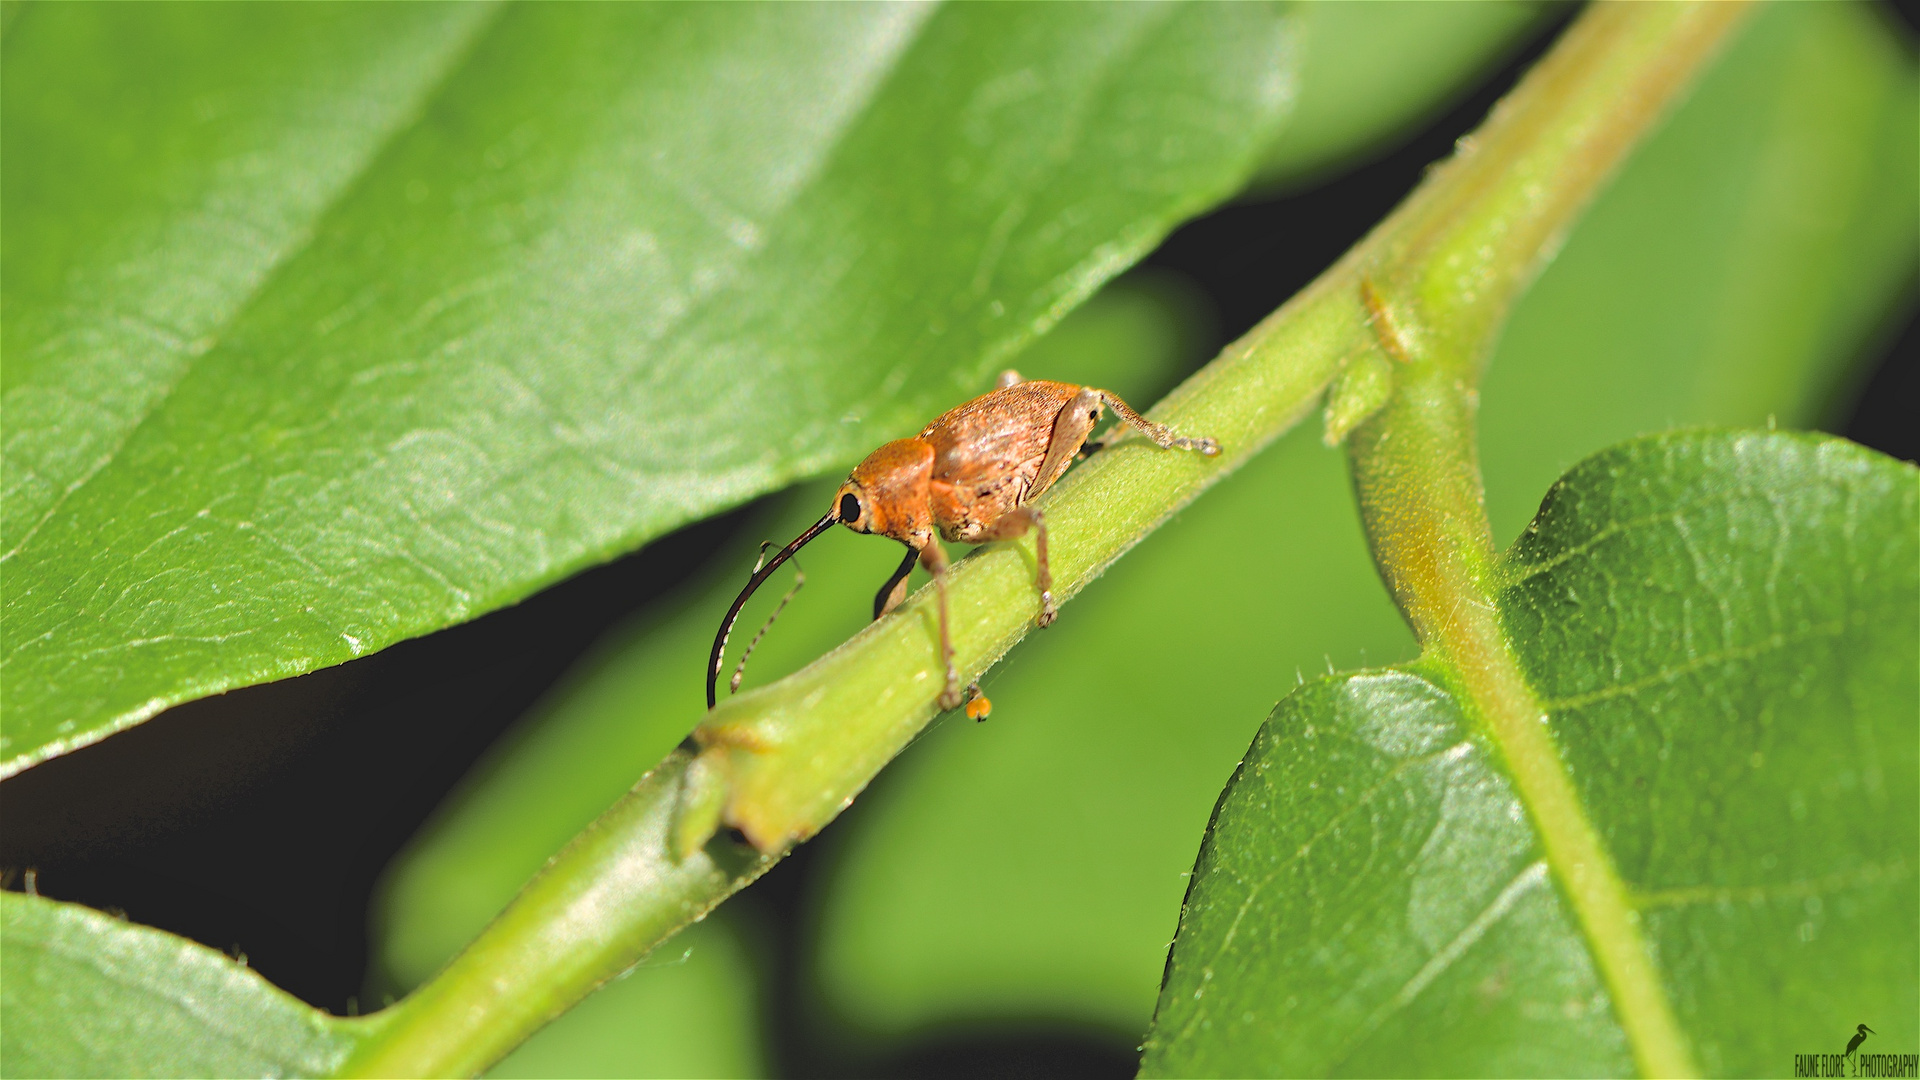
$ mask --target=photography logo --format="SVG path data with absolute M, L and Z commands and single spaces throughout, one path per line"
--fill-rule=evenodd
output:
M 1920 1054 L 1861 1053 L 1861 1046 L 1869 1036 L 1876 1034 L 1867 1024 L 1858 1024 L 1842 1053 L 1794 1054 L 1794 1077 L 1920 1077 Z

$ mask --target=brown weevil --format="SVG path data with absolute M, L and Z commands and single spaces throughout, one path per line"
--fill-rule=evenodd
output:
M 859 533 L 883 535 L 907 546 L 906 556 L 874 598 L 874 619 L 884 616 L 905 600 L 907 579 L 916 560 L 929 570 L 936 588 L 941 653 L 947 681 L 938 705 L 947 710 L 960 705 L 961 693 L 949 631 L 945 575 L 949 560 L 935 535 L 953 542 L 983 543 L 1036 534 L 1036 584 L 1042 604 L 1036 623 L 1044 627 L 1055 619 L 1045 517 L 1033 504 L 1065 471 L 1080 452 L 1107 407 L 1162 448 L 1190 450 L 1211 456 L 1220 452 L 1214 439 L 1179 436 L 1163 425 L 1144 419 L 1117 396 L 1105 390 L 1045 380 L 1026 381 L 1012 370 L 1002 374 L 995 390 L 942 414 L 915 437 L 887 442 L 855 467 L 824 516 L 757 569 L 724 618 L 714 642 L 707 680 L 707 707 L 716 705 L 716 685 L 730 631 L 747 600 L 786 560 L 837 522 Z M 975 685 L 967 714 L 981 720 L 990 707 Z

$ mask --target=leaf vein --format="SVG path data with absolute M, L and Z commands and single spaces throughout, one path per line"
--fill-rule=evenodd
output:
M 1332 1059 L 1328 1072 L 1338 1071 L 1338 1067 L 1391 1016 L 1409 1006 L 1435 981 L 1477 944 L 1491 928 L 1512 911 L 1523 895 L 1547 881 L 1549 869 L 1545 859 L 1532 862 L 1511 879 L 1484 909 L 1428 960 L 1390 999 L 1380 1005 L 1349 1037 L 1338 1053 Z
M 1775 634 L 1756 644 L 1729 648 L 1700 654 L 1677 666 L 1663 669 L 1643 678 L 1582 693 L 1544 700 L 1542 704 L 1550 712 L 1574 710 L 1618 697 L 1635 695 L 1644 690 L 1672 682 L 1701 670 L 1729 662 L 1754 659 L 1798 643 L 1824 637 L 1838 637 L 1846 631 L 1846 621 L 1840 620 L 1818 624 L 1799 634 Z
M 1872 886 L 1913 876 L 1913 869 L 1904 860 L 1896 859 L 1886 864 L 1869 864 L 1859 868 L 1807 879 L 1768 884 L 1724 886 L 1702 885 L 1678 887 L 1632 893 L 1632 900 L 1637 910 L 1646 911 L 1703 904 L 1742 903 L 1756 904 L 1780 900 L 1794 900 Z
M 1213 977 L 1215 968 L 1221 957 L 1227 953 L 1245 916 L 1261 893 L 1281 873 L 1306 857 L 1317 843 L 1330 835 L 1350 817 L 1364 809 L 1371 810 L 1372 801 L 1402 775 L 1411 769 L 1437 761 L 1457 759 L 1472 750 L 1471 742 L 1463 740 L 1438 751 L 1403 759 L 1344 807 L 1281 862 L 1273 867 L 1257 882 L 1250 887 L 1221 941 L 1201 971 L 1201 988 L 1194 996 L 1199 997 Z M 1205 1010 L 1196 1009 L 1178 1038 L 1185 1038 L 1202 1018 Z M 1310 878 L 1306 886 L 1311 890 L 1314 884 Z

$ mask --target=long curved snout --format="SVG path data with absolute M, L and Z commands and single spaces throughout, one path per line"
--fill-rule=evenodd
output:
M 706 685 L 707 707 L 711 710 L 717 703 L 716 691 L 718 675 L 724 663 L 724 653 L 732 629 L 742 609 L 756 590 L 786 561 L 803 547 L 839 521 L 836 507 L 807 529 L 798 537 L 782 549 L 754 573 L 746 586 L 730 607 L 716 635 L 712 649 Z

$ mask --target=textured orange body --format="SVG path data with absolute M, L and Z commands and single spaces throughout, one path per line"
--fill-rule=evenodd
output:
M 933 521 L 945 540 L 976 543 L 1009 511 L 1042 495 L 1065 470 L 1080 445 L 1058 458 L 1048 475 L 1041 475 L 1062 409 L 1080 392 L 1080 387 L 1057 382 L 1031 381 L 1008 386 L 947 412 L 924 429 L 919 438 L 934 451 L 929 489 Z M 1099 412 L 1090 410 L 1085 429 L 1090 432 Z
M 1113 394 L 1094 388 L 1044 380 L 1024 381 L 1015 372 L 1005 372 L 997 389 L 942 414 L 913 438 L 890 441 L 864 459 L 835 494 L 833 506 L 823 518 L 756 572 L 729 612 L 715 640 L 708 678 L 709 707 L 731 625 L 748 597 L 777 566 L 835 522 L 858 532 L 892 537 L 910 549 L 875 599 L 876 620 L 904 600 L 906 580 L 916 560 L 930 572 L 937 590 L 941 655 L 946 667 L 946 686 L 938 701 L 943 709 L 960 704 L 960 685 L 952 660 L 945 587 L 947 558 L 935 535 L 954 542 L 981 543 L 1036 534 L 1036 583 L 1042 605 L 1037 623 L 1046 626 L 1055 618 L 1044 515 L 1030 504 L 1051 487 L 1080 453 L 1107 406 L 1161 447 L 1218 454 L 1214 440 L 1178 436 L 1162 425 L 1144 419 Z M 968 715 L 983 720 L 991 706 L 974 685 Z

